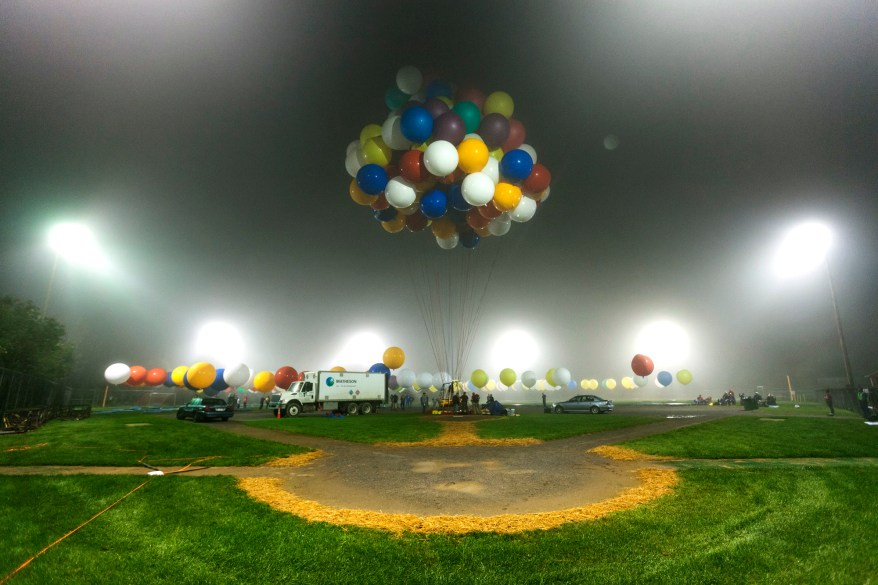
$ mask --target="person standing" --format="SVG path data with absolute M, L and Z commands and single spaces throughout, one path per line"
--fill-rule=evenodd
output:
M 832 395 L 830 390 L 826 390 L 824 397 L 824 399 L 830 411 L 830 416 L 834 416 L 834 411 L 833 400 Z
M 427 396 L 426 392 L 422 392 L 420 399 L 421 404 L 422 408 L 422 414 L 426 413 L 429 400 Z
M 461 392 L 460 403 L 462 414 L 468 414 L 468 396 L 466 392 Z
M 480 396 L 475 392 L 473 392 L 470 400 L 472 405 L 473 413 L 477 415 L 482 414 L 479 408 Z
M 399 398 L 400 397 L 396 394 L 392 394 L 391 397 L 391 410 L 396 410 Z

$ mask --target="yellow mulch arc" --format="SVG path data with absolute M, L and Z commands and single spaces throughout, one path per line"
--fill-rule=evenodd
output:
M 238 478 L 238 486 L 251 497 L 267 504 L 277 510 L 294 514 L 310 522 L 324 522 L 337 525 L 352 526 L 388 531 L 398 535 L 406 532 L 419 533 L 464 534 L 479 532 L 502 533 L 506 534 L 535 530 L 550 530 L 566 523 L 595 520 L 612 513 L 634 508 L 668 494 L 678 482 L 677 472 L 667 469 L 647 468 L 637 471 L 641 485 L 625 490 L 617 496 L 604 501 L 579 507 L 549 512 L 518 514 L 505 514 L 483 517 L 471 515 L 450 515 L 422 516 L 408 514 L 334 508 L 301 498 L 282 488 L 280 479 L 270 478 Z
M 629 448 L 609 445 L 603 445 L 591 449 L 587 452 L 594 453 L 618 461 L 665 461 L 674 460 L 674 457 L 649 455 Z
M 325 456 L 324 452 L 320 450 L 316 450 L 305 453 L 292 455 L 286 457 L 273 459 L 264 465 L 268 467 L 293 467 L 305 465 L 321 457 Z
M 439 437 L 417 442 L 393 442 L 379 443 L 378 446 L 401 447 L 421 447 L 428 446 L 432 447 L 459 446 L 516 446 L 540 444 L 540 440 L 532 438 L 512 439 L 484 439 L 479 437 L 475 430 L 475 423 L 469 422 L 454 422 L 452 423 L 443 423 L 443 430 Z

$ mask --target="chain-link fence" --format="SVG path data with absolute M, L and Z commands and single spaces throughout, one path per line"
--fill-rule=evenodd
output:
M 71 388 L 50 380 L 0 368 L 0 428 L 0 433 L 23 432 L 37 428 L 49 420 L 55 418 L 76 419 L 90 416 L 95 391 L 75 391 Z

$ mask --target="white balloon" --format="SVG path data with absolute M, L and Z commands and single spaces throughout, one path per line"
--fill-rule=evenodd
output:
M 110 384 L 121 384 L 128 380 L 130 376 L 130 367 L 123 363 L 114 363 L 106 368 L 104 376 L 106 381 Z
M 537 162 L 537 154 L 535 150 L 531 145 L 527 144 L 523 144 L 517 148 L 523 150 L 529 154 L 533 160 L 533 163 L 536 164 Z
M 536 201 L 526 196 L 521 198 L 518 204 L 509 214 L 510 220 L 522 223 L 528 221 L 533 217 L 536 211 Z
M 398 88 L 405 93 L 409 95 L 412 95 L 418 92 L 423 81 L 423 77 L 420 71 L 415 66 L 404 66 L 397 72 L 396 81 Z
M 648 378 L 643 376 L 635 376 L 634 378 L 634 382 L 637 387 L 642 387 L 646 385 L 648 381 Z
M 551 191 L 551 186 L 550 186 L 546 188 L 546 190 L 541 193 L 537 199 L 538 201 L 543 202 L 548 199 L 549 196 Z
M 458 165 L 459 161 L 459 157 L 458 152 L 455 146 L 449 142 L 444 140 L 439 140 L 430 144 L 424 153 L 423 158 L 424 165 L 429 172 L 438 177 L 444 177 L 454 172 Z
M 489 157 L 487 163 L 481 172 L 489 176 L 495 185 L 500 182 L 500 174 L 499 161 L 493 157 Z
M 248 368 L 249 375 L 245 383 L 240 386 L 246 389 L 251 389 L 254 387 L 254 383 L 256 372 L 252 368 Z
M 416 381 L 417 377 L 416 373 L 410 369 L 402 369 L 397 372 L 396 378 L 397 382 L 401 388 L 402 387 L 409 388 L 413 386 Z
M 537 381 L 537 377 L 535 372 L 529 370 L 521 373 L 521 382 L 524 387 L 530 389 L 535 385 Z
M 438 372 L 433 375 L 433 385 L 440 389 L 442 385 L 451 384 L 452 378 L 448 372 Z
M 406 208 L 412 205 L 416 199 L 416 191 L 413 183 L 401 176 L 397 176 L 390 180 L 385 187 L 385 196 L 389 204 L 396 208 Z
M 469 133 L 464 136 L 464 140 L 472 138 L 479 139 L 477 140 L 483 141 L 482 137 L 479 134 L 475 133 Z
M 556 368 L 553 373 L 552 376 L 556 386 L 567 386 L 571 379 L 571 373 L 565 368 Z
M 223 379 L 226 384 L 232 388 L 243 387 L 250 377 L 251 373 L 250 369 L 244 363 L 238 363 L 230 366 L 226 367 L 223 373 Z
M 351 152 L 355 151 L 360 145 L 359 141 L 357 140 L 352 140 L 348 145 L 346 151 L 346 156 L 351 154 Z
M 483 172 L 478 172 L 467 175 L 464 179 L 461 186 L 462 194 L 465 201 L 471 205 L 478 207 L 486 204 L 493 199 L 495 185 L 490 176 Z
M 457 246 L 459 241 L 459 234 L 455 233 L 452 237 L 448 238 L 442 238 L 436 237 L 436 241 L 440 248 L 447 250 L 451 250 Z
M 401 129 L 401 116 L 393 114 L 387 118 L 382 126 L 382 138 L 387 145 L 392 149 L 397 150 L 406 150 L 411 146 L 412 142 L 403 135 Z
M 428 372 L 423 372 L 417 375 L 417 382 L 418 386 L 422 389 L 426 389 L 433 385 L 433 375 Z
M 504 213 L 491 221 L 488 226 L 489 232 L 495 236 L 502 236 L 509 232 L 511 228 L 511 220 L 508 215 Z
M 345 168 L 348 173 L 352 178 L 356 178 L 357 173 L 362 165 L 358 157 L 357 152 L 359 144 L 355 149 L 347 154 L 345 161 Z

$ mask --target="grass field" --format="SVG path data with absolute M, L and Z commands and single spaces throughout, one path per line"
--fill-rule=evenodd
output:
M 854 419 L 789 417 L 777 422 L 741 415 L 627 444 L 676 457 L 723 458 L 728 445 L 746 441 L 750 458 L 769 458 L 746 467 L 691 461 L 680 467 L 681 482 L 672 494 L 634 510 L 615 513 L 599 521 L 568 524 L 556 529 L 511 535 L 392 535 L 379 531 L 308 523 L 247 498 L 230 477 L 144 476 L 7 476 L 0 479 L 0 510 L 8 528 L 0 536 L 0 582 L 39 551 L 122 498 L 120 502 L 35 559 L 9 579 L 8 583 L 290 583 L 339 584 L 382 583 L 444 584 L 715 583 L 875 583 L 878 563 L 868 550 L 878 537 L 878 465 L 874 445 L 877 429 Z M 100 420 L 75 432 L 96 431 L 91 440 L 75 439 L 90 449 L 56 450 L 69 465 L 94 449 L 130 448 L 138 453 L 172 453 L 182 457 L 239 450 L 238 440 L 207 426 L 169 420 L 176 428 L 165 428 L 155 415 L 111 415 L 126 417 L 113 424 Z M 9 461 L 9 447 L 52 439 L 67 437 L 60 428 L 90 421 L 54 423 L 31 435 L 0 437 L 4 465 L 33 464 Z M 794 466 L 773 461 L 785 457 L 821 458 Z M 148 428 L 149 422 L 163 439 L 133 434 Z M 610 417 L 543 417 L 556 420 L 612 418 Z M 370 424 L 382 417 L 358 417 Z M 392 486 L 380 497 L 393 497 Z

